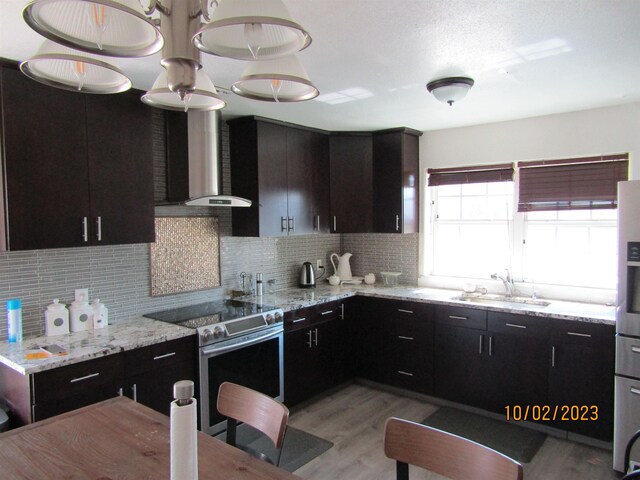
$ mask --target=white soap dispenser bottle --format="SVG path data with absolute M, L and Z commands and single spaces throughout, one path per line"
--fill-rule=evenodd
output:
M 98 329 L 106 327 L 108 324 L 108 310 L 104 304 L 100 303 L 100 299 L 96 299 L 92 302 L 93 316 L 93 328 Z
M 84 295 L 80 295 L 79 299 L 72 302 L 69 309 L 71 318 L 70 322 L 71 332 L 78 332 L 88 330 L 93 328 L 93 310 L 84 297 Z
M 45 330 L 46 336 L 53 336 L 67 334 L 69 333 L 69 311 L 64 304 L 60 304 L 58 299 L 54 299 L 52 304 L 48 305 L 45 314 Z

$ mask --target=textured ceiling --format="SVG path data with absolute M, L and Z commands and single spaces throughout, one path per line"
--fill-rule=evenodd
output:
M 232 94 L 223 95 L 228 105 L 222 116 L 259 115 L 325 129 L 364 130 L 405 126 L 421 130 L 431 130 L 536 116 L 640 101 L 640 0 L 448 0 L 284 0 L 294 19 L 310 32 L 313 43 L 298 55 L 321 94 L 317 99 L 295 104 L 274 104 L 243 99 Z M 22 22 L 21 11 L 27 0 L 0 0 L 0 56 L 20 60 L 35 53 L 43 39 Z M 433 79 L 453 75 L 470 75 L 476 82 L 466 98 L 452 107 L 437 101 L 426 91 L 425 84 Z M 158 54 L 148 58 L 120 60 L 120 65 L 138 88 L 148 89 L 161 69 Z M 242 73 L 244 62 L 203 55 L 204 68 L 218 86 L 228 88 Z

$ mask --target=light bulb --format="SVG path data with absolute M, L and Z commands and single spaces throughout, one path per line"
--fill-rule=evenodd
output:
M 282 87 L 282 80 L 278 79 L 272 79 L 271 82 L 271 88 L 275 102 L 279 102 L 278 97 L 279 94 Z
M 263 38 L 263 29 L 262 24 L 256 23 L 252 23 L 250 24 L 246 24 L 244 28 L 244 32 L 248 47 L 254 59 L 257 60 L 259 51 Z
M 105 5 L 97 5 L 93 3 L 87 6 L 86 13 L 88 21 L 91 26 L 95 31 L 96 35 L 96 43 L 99 49 L 102 50 L 102 37 L 108 25 L 108 17 Z
M 74 75 L 78 81 L 78 91 L 81 91 L 84 85 L 84 81 L 86 77 L 86 66 L 84 62 L 80 61 L 76 61 L 74 64 L 73 71 Z

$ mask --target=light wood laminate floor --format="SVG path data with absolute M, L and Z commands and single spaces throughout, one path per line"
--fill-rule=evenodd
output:
M 350 384 L 342 389 L 292 414 L 288 424 L 333 442 L 334 447 L 296 471 L 297 475 L 309 480 L 395 480 L 395 465 L 393 461 L 385 457 L 383 450 L 383 430 L 385 420 L 391 415 L 419 422 L 439 407 L 416 399 L 398 395 L 359 384 Z M 531 463 L 524 465 L 524 480 L 610 480 L 620 478 L 612 469 L 612 456 L 610 451 L 595 448 L 548 436 Z M 412 480 L 434 480 L 444 478 L 412 467 L 409 475 Z

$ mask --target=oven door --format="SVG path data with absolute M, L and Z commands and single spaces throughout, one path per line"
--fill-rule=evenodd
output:
M 213 435 L 226 430 L 226 419 L 218 413 L 216 406 L 219 387 L 225 381 L 236 383 L 261 392 L 280 401 L 284 400 L 283 383 L 283 329 L 279 328 L 258 332 L 237 339 L 233 339 L 200 348 L 200 375 L 201 397 L 200 401 L 201 419 L 201 431 Z

